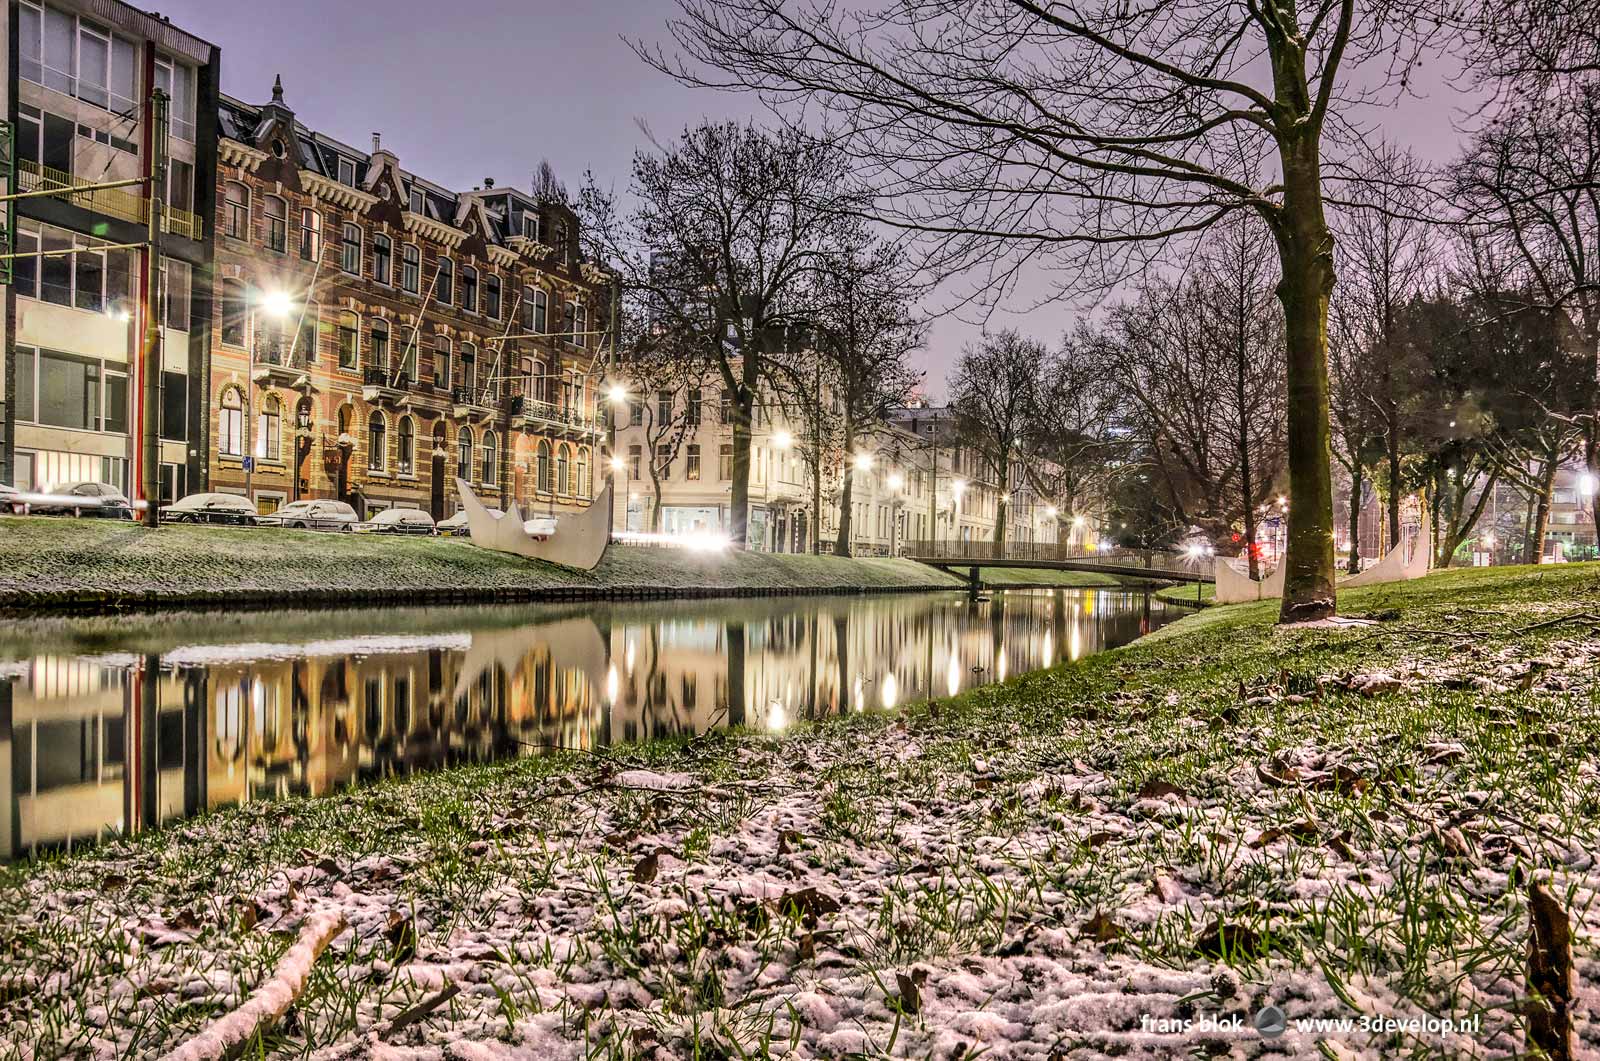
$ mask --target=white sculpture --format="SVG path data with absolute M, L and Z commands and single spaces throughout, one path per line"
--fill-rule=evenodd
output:
M 468 483 L 458 477 L 455 481 L 466 515 L 471 541 L 476 546 L 584 570 L 592 570 L 599 562 L 609 542 L 613 487 L 608 483 L 586 510 L 554 518 L 544 517 L 524 518 L 514 502 L 505 513 L 493 512 L 478 499 Z
M 1427 574 L 1431 565 L 1431 531 L 1430 514 L 1424 505 L 1421 525 L 1371 568 L 1340 580 L 1339 587 L 1356 587 L 1418 578 Z M 1215 558 L 1216 601 L 1223 604 L 1253 601 L 1281 597 L 1283 589 L 1285 565 L 1281 562 L 1265 580 L 1257 581 L 1236 569 L 1228 559 L 1219 556 Z

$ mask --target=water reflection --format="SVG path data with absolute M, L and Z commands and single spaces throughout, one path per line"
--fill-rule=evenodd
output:
M 299 793 L 321 793 L 395 774 L 562 748 L 587 748 L 739 725 L 781 730 L 799 720 L 850 711 L 892 709 L 931 695 L 946 695 L 1128 641 L 1169 620 L 1173 613 L 1143 593 L 1103 590 L 1008 591 L 978 602 L 958 594 L 564 607 L 505 607 L 273 614 L 163 620 L 76 637 L 71 626 L 34 635 L 20 626 L 0 648 L 14 661 L 0 663 L 0 856 L 17 857 L 92 841 L 111 831 L 145 828 L 207 808 Z

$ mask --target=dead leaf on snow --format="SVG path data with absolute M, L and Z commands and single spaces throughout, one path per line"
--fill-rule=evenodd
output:
M 650 883 L 656 879 L 659 867 L 659 854 L 652 852 L 639 860 L 635 865 L 632 871 L 632 878 L 635 883 Z
M 1109 915 L 1102 913 L 1098 913 L 1083 924 L 1080 930 L 1080 938 L 1091 939 L 1100 943 L 1106 943 L 1114 941 L 1124 935 L 1124 929 Z
M 1169 796 L 1174 796 L 1180 799 L 1187 798 L 1187 791 L 1160 778 L 1151 778 L 1142 785 L 1138 792 L 1138 799 L 1160 799 Z

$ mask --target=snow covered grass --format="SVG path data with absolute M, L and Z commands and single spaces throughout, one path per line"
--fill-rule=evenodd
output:
M 613 546 L 596 571 L 587 573 L 472 547 L 465 539 L 353 535 L 267 528 L 165 526 L 155 533 L 123 521 L 0 516 L 0 609 L 58 608 L 96 609 L 157 604 L 194 603 L 275 605 L 360 599 L 391 602 L 550 596 L 578 593 L 708 592 L 952 588 L 961 584 L 957 578 L 906 560 L 753 553 L 708 554 L 631 546 Z
M 1344 611 L 1374 620 L 1359 627 L 1271 628 L 1275 605 L 1207 609 L 1128 648 L 894 715 L 860 715 L 802 725 L 787 735 L 713 734 L 682 742 L 548 757 L 407 779 L 325 798 L 252 805 L 0 874 L 0 1052 L 10 1056 L 148 1056 L 178 1046 L 268 981 L 308 918 L 341 914 L 349 925 L 312 969 L 304 995 L 246 1056 L 432 1058 L 882 1056 L 1061 1058 L 1211 1056 L 1490 1057 L 1523 1051 L 1528 883 L 1544 881 L 1573 920 L 1579 1057 L 1600 1051 L 1599 870 L 1600 566 L 1455 572 L 1345 595 Z M 1468 1032 L 1300 1029 L 1300 1018 L 1465 1020 Z M 1268 1000 L 1287 1011 L 1289 1031 L 1270 1045 L 1250 1025 Z M 1167 1034 L 1158 1023 L 1205 1015 L 1225 1021 Z

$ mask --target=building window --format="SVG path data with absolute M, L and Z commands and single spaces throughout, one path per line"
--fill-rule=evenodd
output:
M 397 426 L 397 470 L 399 474 L 408 475 L 413 474 L 415 445 L 414 422 L 410 416 L 402 416 Z
M 249 209 L 250 193 L 246 186 L 238 182 L 230 181 L 225 185 L 225 232 L 227 236 L 240 240 L 249 240 Z
M 730 481 L 733 477 L 733 446 L 729 444 L 722 444 L 719 449 L 718 478 L 722 481 Z
M 338 349 L 338 364 L 341 369 L 354 371 L 359 365 L 359 350 L 360 320 L 358 315 L 350 311 L 341 311 L 337 327 Z
M 691 480 L 699 480 L 701 476 L 701 453 L 699 444 L 691 444 L 687 446 L 686 463 L 686 479 Z
M 499 320 L 501 316 L 501 281 L 497 275 L 489 275 L 485 280 L 485 315 L 494 320 Z
M 128 376 L 123 366 L 94 359 L 18 345 L 16 349 L 16 419 L 48 426 L 122 434 L 128 431 Z
M 542 493 L 549 494 L 553 492 L 550 445 L 547 441 L 541 440 L 538 445 L 536 456 L 536 489 Z
M 522 214 L 522 234 L 527 238 L 534 241 L 538 241 L 540 236 L 540 230 L 539 215 L 530 211 Z
M 382 413 L 375 410 L 370 414 L 368 428 L 368 469 L 381 472 L 386 466 L 386 424 Z
M 536 334 L 543 335 L 548 331 L 548 293 L 542 289 L 535 289 L 533 296 L 533 307 L 531 324 L 529 330 Z
M 195 141 L 196 122 L 195 73 L 190 67 L 161 57 L 155 62 L 155 85 L 168 95 L 170 126 L 172 135 L 183 141 L 191 143 Z
M 246 292 L 244 286 L 240 281 L 230 279 L 223 282 L 221 301 L 221 316 L 220 339 L 223 344 L 242 348 L 246 342 L 246 335 L 248 308 Z
M 733 424 L 733 395 L 731 389 L 724 388 L 721 393 L 719 409 L 719 423 L 726 425 Z
M 372 324 L 369 360 L 370 366 L 381 370 L 387 373 L 389 368 L 390 342 L 389 328 L 387 322 L 381 319 L 375 319 Z
M 317 303 L 308 301 L 303 307 L 298 334 L 295 341 L 295 353 L 307 364 L 314 364 L 318 361 L 320 329 L 320 308 Z
M 191 268 L 188 263 L 163 258 L 162 265 L 164 323 L 166 327 L 181 331 L 189 331 L 191 324 Z
M 161 438 L 166 440 L 187 441 L 188 398 L 188 377 L 182 372 L 164 371 L 162 375 L 162 392 L 161 397 L 162 411 L 160 428 Z
M 454 270 L 452 260 L 442 257 L 438 261 L 438 269 L 435 281 L 435 300 L 442 305 L 452 305 L 454 292 Z
M 589 473 L 590 464 L 589 459 L 589 450 L 585 448 L 579 448 L 576 472 L 576 493 L 581 498 L 586 498 L 590 496 Z
M 570 447 L 562 444 L 557 453 L 557 493 L 564 495 L 572 494 L 571 479 L 571 468 Z
M 424 194 L 420 188 L 414 185 L 409 191 L 408 202 L 409 212 L 419 215 L 426 215 Z
M 281 459 L 281 430 L 282 410 L 281 403 L 277 397 L 269 394 L 263 400 L 258 418 L 254 450 L 255 457 L 260 460 L 277 461 Z
M 285 253 L 287 249 L 287 206 L 284 198 L 270 195 L 264 198 L 265 240 L 267 249 L 279 253 Z
M 474 393 L 476 386 L 476 350 L 474 344 L 467 342 L 462 342 L 460 350 L 461 371 L 463 388 L 469 401 L 476 399 Z
M 687 422 L 689 426 L 696 427 L 701 425 L 702 392 L 701 388 L 691 388 L 687 394 Z
M 373 279 L 380 284 L 389 285 L 392 281 L 392 243 L 388 236 L 379 234 L 374 236 L 373 245 Z
M 638 427 L 642 426 L 645 403 L 641 400 L 636 402 L 629 403 L 628 414 L 630 427 Z
M 416 245 L 407 244 L 402 249 L 402 262 L 401 285 L 404 290 L 413 294 L 420 293 L 421 253 Z
M 448 337 L 438 334 L 435 339 L 433 374 L 433 380 L 435 388 L 447 390 L 452 386 L 452 358 L 451 343 Z
M 417 347 L 414 341 L 407 341 L 402 353 L 400 372 L 400 376 L 403 383 L 408 386 L 420 379 L 417 369 Z
M 629 448 L 628 465 L 628 479 L 637 480 L 641 477 L 642 463 L 642 446 L 632 444 Z
M 322 217 L 315 209 L 303 208 L 301 212 L 300 229 L 300 257 L 306 261 L 314 262 L 320 259 L 322 248 Z
M 493 432 L 486 432 L 482 444 L 482 470 L 481 481 L 487 486 L 493 486 L 498 483 L 497 450 L 496 437 Z
M 343 226 L 341 245 L 341 268 L 346 274 L 359 275 L 361 271 L 362 239 L 362 231 L 357 225 L 348 223 Z
M 242 404 L 237 389 L 229 388 L 223 394 L 219 409 L 218 438 L 219 454 L 237 457 L 242 456 L 243 422 Z
M 657 395 L 656 426 L 664 425 L 670 422 L 673 410 L 673 393 L 668 390 L 659 390 Z
M 476 269 L 470 266 L 463 266 L 460 271 L 460 306 L 465 312 L 476 313 L 478 309 L 478 275 Z
M 471 429 L 463 428 L 458 432 L 457 443 L 457 477 L 466 481 L 471 481 L 473 465 L 473 439 Z
M 656 447 L 656 466 L 657 478 L 666 479 L 670 477 L 670 472 L 672 457 L 671 446 L 663 444 Z
M 340 156 L 337 161 L 337 179 L 339 183 L 349 186 L 354 187 L 356 182 L 356 168 L 353 160 Z

